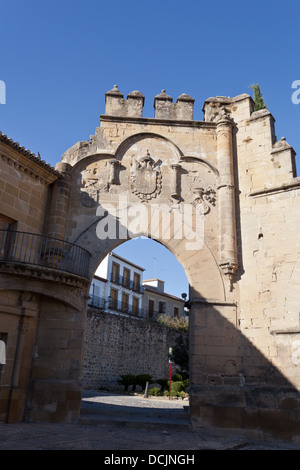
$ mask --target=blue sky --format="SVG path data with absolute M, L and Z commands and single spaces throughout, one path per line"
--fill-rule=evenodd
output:
M 170 294 L 175 295 L 181 298 L 182 293 L 188 293 L 189 285 L 184 270 L 173 254 L 166 248 L 157 242 L 145 237 L 140 237 L 128 241 L 119 246 L 114 252 L 140 266 L 146 269 L 143 274 L 143 280 L 157 278 L 165 281 L 164 287 L 166 292 Z
M 299 155 L 295 161 L 300 169 L 300 106 L 291 102 L 293 80 L 300 80 L 299 61 L 299 33 L 300 1 L 260 1 L 242 2 L 233 0 L 205 2 L 201 0 L 113 0 L 72 0 L 38 0 L 0 0 L 1 24 L 0 32 L 1 54 L 0 79 L 6 84 L 6 105 L 0 104 L 0 131 L 35 153 L 39 152 L 43 159 L 54 166 L 66 150 L 78 141 L 88 139 L 99 125 L 99 115 L 105 112 L 105 93 L 117 83 L 124 96 L 134 90 L 140 90 L 145 96 L 144 117 L 153 117 L 153 99 L 163 89 L 176 100 L 181 93 L 188 93 L 195 99 L 194 118 L 201 120 L 203 100 L 211 96 L 235 96 L 242 93 L 252 94 L 251 83 L 259 83 L 265 100 L 275 120 L 277 138 L 285 137 Z

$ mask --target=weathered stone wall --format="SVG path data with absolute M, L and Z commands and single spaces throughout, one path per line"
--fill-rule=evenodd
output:
M 92 389 L 106 388 L 110 389 L 123 388 L 116 383 L 122 374 L 150 374 L 154 379 L 169 378 L 169 371 L 168 350 L 173 344 L 178 332 L 173 331 L 162 325 L 138 318 L 116 315 L 98 310 L 89 308 L 87 316 L 84 345 L 84 354 L 81 383 L 83 388 Z
M 3 135 L 0 141 L 0 213 L 16 221 L 18 225 L 13 229 L 41 234 L 45 226 L 45 218 L 49 195 L 49 184 L 56 180 L 57 176 L 53 170 L 50 172 L 47 165 L 42 162 L 36 157 L 20 148 L 16 145 L 12 148 L 11 141 Z

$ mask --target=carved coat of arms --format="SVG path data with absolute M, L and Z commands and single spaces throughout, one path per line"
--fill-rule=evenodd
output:
M 205 189 L 203 188 L 196 188 L 192 191 L 196 196 L 196 197 L 193 202 L 193 206 L 197 208 L 203 215 L 207 214 L 210 210 L 210 205 L 206 202 L 208 202 L 212 205 L 215 206 L 216 202 L 216 194 L 215 190 L 209 187 Z
M 132 171 L 132 192 L 138 196 L 142 201 L 146 201 L 156 197 L 160 193 L 161 189 L 161 173 L 159 168 L 156 168 L 155 162 L 150 155 L 149 151 L 147 151 L 147 154 L 138 161 L 136 161 Z

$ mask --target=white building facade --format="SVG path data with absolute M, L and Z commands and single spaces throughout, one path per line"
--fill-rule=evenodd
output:
M 156 279 L 143 280 L 144 268 L 133 263 L 112 252 L 108 254 L 99 266 L 91 283 L 89 306 L 96 307 L 114 313 L 133 316 L 141 318 L 156 318 L 162 314 L 172 318 L 185 316 L 184 306 L 185 300 L 164 292 L 164 281 Z
M 143 316 L 142 309 L 143 286 L 142 285 L 144 268 L 141 267 L 127 260 L 112 252 L 108 254 L 99 266 L 91 283 L 90 296 L 90 301 L 89 305 L 105 309 L 114 313 L 126 314 L 141 317 Z
M 172 295 L 164 292 L 164 281 L 157 279 L 143 280 L 144 293 L 143 296 L 143 309 L 145 318 L 156 318 L 161 315 L 165 315 L 171 318 L 179 318 L 185 316 L 184 306 L 186 302 L 182 299 Z

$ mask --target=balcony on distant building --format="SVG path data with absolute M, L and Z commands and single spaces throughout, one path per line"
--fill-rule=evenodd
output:
M 142 317 L 143 315 L 143 310 L 137 307 L 126 302 L 119 301 L 114 299 L 107 300 L 103 298 L 94 295 L 90 295 L 90 298 L 88 303 L 89 307 L 92 307 L 111 312 L 123 313 L 128 314 L 133 316 Z
M 129 290 L 131 290 L 138 293 L 143 293 L 144 289 L 141 283 L 137 282 L 126 277 L 122 276 L 117 273 L 112 272 L 111 275 L 111 282 L 115 284 L 123 287 Z

